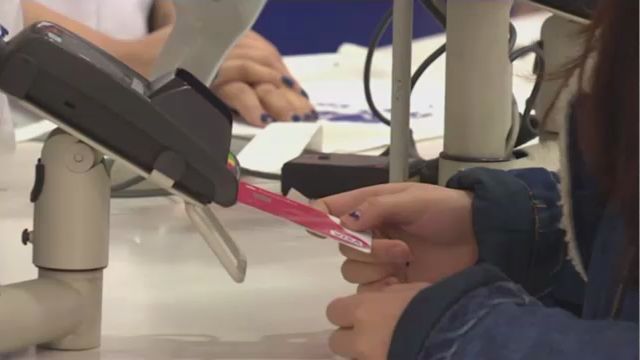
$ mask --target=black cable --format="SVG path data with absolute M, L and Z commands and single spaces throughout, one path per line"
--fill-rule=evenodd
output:
M 370 85 L 371 81 L 371 70 L 375 51 L 380 41 L 392 20 L 393 14 L 393 10 L 391 7 L 385 14 L 374 30 L 374 35 L 369 43 L 365 59 L 364 72 L 363 78 L 365 99 L 372 114 L 383 123 L 390 126 L 390 121 L 377 107 L 373 98 Z M 425 59 L 415 71 L 411 78 L 411 89 L 412 91 L 420 78 L 429 67 L 446 52 L 446 43 L 440 46 Z M 446 14 L 433 3 L 433 0 L 420 0 L 421 4 L 426 8 L 443 27 L 446 27 Z M 509 22 L 509 51 L 511 52 L 515 46 L 517 39 L 517 32 L 513 24 Z
M 509 26 L 509 51 L 510 53 L 513 51 L 517 41 L 517 31 L 514 25 L 510 21 Z
M 446 28 L 446 15 L 444 11 L 437 6 L 434 2 L 434 0 L 420 0 L 421 3 L 425 9 L 427 9 L 443 28 Z
M 272 180 L 281 180 L 281 176 L 282 175 L 278 174 L 269 173 L 242 168 L 242 172 L 243 176 L 250 176 L 263 179 Z
M 415 71 L 411 79 L 411 91 L 413 89 L 423 74 L 438 58 L 446 52 L 446 43 L 444 43 L 428 56 L 420 65 Z
M 537 63 L 536 70 L 536 79 L 529 97 L 526 101 L 526 105 L 521 117 L 521 130 L 516 143 L 516 147 L 535 138 L 536 131 L 536 127 L 530 120 L 533 107 L 538 97 L 544 79 L 545 69 L 545 64 L 543 50 L 540 42 L 536 42 L 536 43 L 514 50 L 510 56 L 510 60 L 513 62 L 522 57 L 531 53 L 535 54 Z
M 371 70 L 375 51 L 380 41 L 392 20 L 393 12 L 392 8 L 386 12 L 374 31 L 374 35 L 370 41 L 365 59 L 364 72 L 363 78 L 365 99 L 369 108 L 373 115 L 386 125 L 390 126 L 390 120 L 384 115 L 380 111 L 377 107 L 373 98 L 370 85 L 371 81 Z M 443 44 L 421 63 L 412 76 L 411 81 L 411 91 L 413 89 L 422 75 L 446 50 L 445 44 Z M 430 0 L 422 0 L 421 3 L 430 10 L 439 21 L 444 24 L 444 14 L 440 13 L 436 6 L 432 4 Z M 430 4 L 430 6 L 425 5 Z
M 370 41 L 365 59 L 364 72 L 363 78 L 364 82 L 364 92 L 366 101 L 369 108 L 373 115 L 386 125 L 391 126 L 390 122 L 378 109 L 372 97 L 370 84 L 371 78 L 371 70 L 374 53 L 381 39 L 392 20 L 393 10 L 391 7 L 384 15 L 381 21 L 377 25 L 374 31 L 374 35 Z
M 509 26 L 509 54 L 511 63 L 528 52 L 535 52 L 540 65 L 537 69 L 537 78 L 523 113 L 520 117 L 521 126 L 515 142 L 516 147 L 531 140 L 537 136 L 536 126 L 530 120 L 532 119 L 531 112 L 540 90 L 543 78 L 544 68 L 544 62 L 540 44 L 536 49 L 530 48 L 525 48 L 514 51 L 517 40 L 517 31 L 514 25 L 510 21 Z M 372 114 L 385 124 L 390 126 L 390 120 L 381 113 L 374 102 L 370 85 L 372 64 L 375 51 L 384 33 L 392 21 L 393 9 L 391 8 L 386 12 L 374 31 L 374 35 L 369 44 L 366 54 L 363 79 L 365 98 Z M 411 92 L 424 73 L 440 56 L 447 51 L 445 42 L 426 58 L 411 76 Z M 446 12 L 435 4 L 435 0 L 419 0 L 422 4 L 445 29 L 446 27 Z M 413 159 L 420 159 L 411 128 L 409 145 L 410 155 Z M 389 147 L 380 155 L 388 157 Z M 435 178 L 437 178 L 437 171 L 435 171 Z M 433 178 L 432 173 L 428 178 Z
M 392 20 L 393 12 L 393 8 L 390 8 L 384 15 L 382 19 L 376 27 L 372 40 L 370 41 L 365 59 L 364 73 L 363 78 L 365 99 L 370 110 L 375 117 L 388 126 L 391 125 L 390 120 L 380 112 L 375 103 L 372 96 L 370 83 L 371 77 L 371 69 L 375 51 L 381 39 Z M 411 92 L 422 75 L 446 50 L 445 43 L 424 60 L 411 77 Z M 421 2 L 426 9 L 431 12 L 438 22 L 444 27 L 446 24 L 446 15 L 430 0 L 421 0 Z M 412 130 L 409 128 L 409 154 L 411 158 L 416 159 L 421 158 L 417 150 Z M 390 149 L 388 147 L 380 156 L 388 156 Z

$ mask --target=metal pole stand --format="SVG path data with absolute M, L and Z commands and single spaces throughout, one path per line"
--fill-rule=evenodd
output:
M 39 270 L 38 279 L 0 287 L 0 353 L 13 351 L 32 345 L 61 350 L 84 350 L 99 347 L 101 332 L 102 288 L 103 269 L 108 265 L 109 213 L 110 199 L 110 179 L 104 163 L 102 154 L 70 135 L 60 130 L 55 130 L 45 142 L 41 158 L 36 166 L 36 179 L 30 199 L 35 203 L 33 232 L 23 233 L 23 241 L 33 243 L 33 263 Z
M 511 0 L 464 1 L 447 1 L 447 63 L 444 149 L 439 162 L 439 183 L 443 184 L 458 171 L 473 167 L 485 167 L 508 169 L 540 166 L 553 170 L 559 169 L 560 163 L 559 158 L 558 135 L 568 114 L 567 106 L 577 85 L 571 83 L 564 88 L 562 79 L 545 79 L 534 108 L 539 119 L 545 118 L 553 101 L 557 98 L 555 115 L 545 119 L 539 131 L 540 143 L 522 148 L 515 152 L 511 146 L 518 118 L 515 114 L 511 99 L 512 69 L 508 56 L 508 35 L 509 13 L 512 4 Z M 557 73 L 571 60 L 577 57 L 584 45 L 577 35 L 582 25 L 555 14 L 547 19 L 542 27 L 541 38 L 544 46 L 545 74 Z M 560 90 L 564 96 L 557 97 Z
M 392 48 L 393 54 L 391 116 L 391 133 L 389 158 L 390 162 L 389 171 L 389 182 L 403 182 L 407 180 L 409 172 L 408 166 L 410 137 L 410 105 L 411 83 L 411 56 L 413 35 L 413 0 L 395 0 L 393 4 L 393 43 Z
M 510 10 L 514 0 L 491 0 L 479 1 L 455 0 L 447 2 L 447 47 L 446 70 L 444 150 L 440 157 L 439 174 L 439 181 L 442 185 L 455 173 L 467 167 L 472 163 L 480 163 L 484 166 L 490 166 L 510 159 L 511 153 L 508 136 L 513 123 L 512 94 L 512 68 L 509 58 L 508 36 L 509 32 Z

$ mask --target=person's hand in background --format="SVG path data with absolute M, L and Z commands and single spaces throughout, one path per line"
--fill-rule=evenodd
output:
M 284 63 L 282 57 L 276 47 L 267 40 L 253 31 L 248 31 L 229 52 L 220 68 L 217 76 L 212 85 L 213 91 L 232 108 L 236 111 L 250 124 L 262 127 L 273 121 L 310 121 L 317 120 L 317 114 L 309 101 L 307 94 L 294 79 Z
M 274 45 L 255 32 L 249 30 L 226 55 L 211 86 L 213 92 L 250 124 L 263 127 L 274 121 L 310 121 L 317 120 L 317 115 L 308 99 L 308 95 L 293 78 L 283 61 L 282 57 Z M 133 68 L 145 75 L 149 74 L 152 66 L 170 33 L 172 27 L 166 26 L 141 39 L 134 41 L 121 42 L 117 48 L 121 58 Z
M 354 295 L 334 300 L 327 308 L 327 318 L 333 324 L 340 327 L 330 335 L 329 344 L 330 349 L 336 354 L 346 358 L 362 360 L 382 360 L 387 358 L 393 335 L 396 325 L 409 302 L 423 289 L 430 285 L 424 283 L 410 283 L 390 286 L 381 291 Z
M 311 121 L 317 119 L 317 115 L 309 101 L 307 94 L 294 79 L 286 67 L 280 54 L 274 45 L 253 31 L 248 31 L 229 52 L 223 61 L 217 77 L 211 85 L 212 90 L 230 107 L 236 111 L 250 124 L 261 127 L 273 121 Z M 22 2 L 25 26 L 44 20 L 55 22 L 100 47 L 144 76 L 149 76 L 155 62 L 170 34 L 175 20 L 175 10 L 172 2 L 167 0 L 155 0 L 150 16 L 151 31 L 146 36 L 131 40 L 117 39 L 85 25 L 32 0 L 26 0 Z
M 275 46 L 255 32 L 249 30 L 226 55 L 211 86 L 213 92 L 250 124 L 263 127 L 274 121 L 310 121 L 317 120 L 317 115 L 308 99 L 308 95 L 293 78 Z M 171 26 L 166 26 L 138 40 L 121 42 L 117 48 L 119 56 L 130 66 L 144 75 L 148 75 L 171 30 Z
M 342 267 L 343 277 L 348 281 L 360 285 L 359 291 L 378 290 L 399 282 L 427 282 L 432 283 L 458 272 L 476 263 L 478 252 L 472 224 L 472 195 L 466 192 L 432 185 L 412 183 L 379 185 L 332 196 L 319 200 L 313 204 L 318 208 L 340 218 L 344 226 L 355 231 L 373 231 L 374 238 L 372 254 L 363 254 L 341 246 L 341 251 L 347 258 Z

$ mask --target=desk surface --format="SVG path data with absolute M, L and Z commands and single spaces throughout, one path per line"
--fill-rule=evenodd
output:
M 217 213 L 249 257 L 247 281 L 240 285 L 233 283 L 205 244 L 191 227 L 179 204 L 168 198 L 155 199 L 117 200 L 112 201 L 110 261 L 105 273 L 103 308 L 103 344 L 99 350 L 78 353 L 68 352 L 61 353 L 30 349 L 10 355 L 9 359 L 128 359 L 332 359 L 326 344 L 327 334 L 331 327 L 324 317 L 325 307 L 333 297 L 353 293 L 354 287 L 342 281 L 339 271 L 341 261 L 335 243 L 311 237 L 302 229 L 240 205 L 231 209 L 219 209 Z M 31 262 L 31 246 L 22 246 L 19 233 L 25 228 L 31 228 L 32 208 L 28 196 L 33 180 L 33 166 L 39 154 L 41 145 L 27 143 L 19 145 L 16 155 L 0 159 L 3 169 L 0 178 L 0 285 L 35 278 L 36 272 Z M 276 183 L 263 183 L 265 187 L 276 189 Z

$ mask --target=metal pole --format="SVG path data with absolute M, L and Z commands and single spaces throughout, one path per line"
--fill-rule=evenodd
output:
M 393 17 L 393 57 L 392 80 L 391 123 L 390 164 L 390 182 L 402 182 L 407 180 L 408 176 L 410 97 L 412 35 L 413 21 L 413 0 L 394 0 Z
M 447 47 L 446 70 L 444 151 L 441 155 L 439 174 L 442 185 L 456 172 L 478 162 L 493 168 L 512 157 L 507 138 L 513 122 L 512 93 L 512 68 L 509 59 L 508 41 L 510 14 L 513 0 L 449 0 L 447 4 Z
M 63 280 L 40 278 L 40 279 L 23 282 L 0 287 L 0 354 L 22 349 L 31 345 L 43 343 L 56 339 L 62 338 L 73 332 L 80 324 L 81 316 L 77 309 L 83 306 L 81 294 Z

